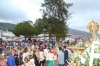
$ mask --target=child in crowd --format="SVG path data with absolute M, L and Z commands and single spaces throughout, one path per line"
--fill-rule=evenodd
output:
M 32 55 L 29 55 L 30 60 L 30 64 L 31 66 L 35 66 L 35 64 L 34 59 Z
M 7 59 L 5 54 L 4 56 L 4 60 L 6 63 L 7 65 Z
M 24 62 L 25 60 L 24 66 L 31 66 L 30 61 L 28 57 L 25 57 Z

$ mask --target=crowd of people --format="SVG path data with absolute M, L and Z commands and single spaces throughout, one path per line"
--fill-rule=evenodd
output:
M 68 65 L 67 60 L 68 62 L 68 57 L 69 59 L 71 54 L 70 50 L 67 49 L 68 43 L 69 42 L 65 43 L 61 43 L 60 41 L 60 43 L 52 41 L 46 42 L 45 43 L 40 41 L 32 40 L 30 42 L 30 40 L 26 42 L 24 41 L 21 42 L 19 41 L 14 42 L 16 41 L 4 42 L 3 41 L 0 45 L 0 66 L 66 66 Z

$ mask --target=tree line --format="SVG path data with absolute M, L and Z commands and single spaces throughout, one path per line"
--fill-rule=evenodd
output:
M 13 31 L 13 33 L 17 36 L 23 35 L 25 38 L 31 36 L 36 35 L 36 36 L 42 33 L 43 33 L 43 29 L 45 26 L 46 30 L 46 33 L 50 34 L 49 35 L 50 38 L 52 34 L 54 34 L 56 38 L 57 42 L 58 41 L 62 38 L 64 39 L 68 31 L 67 25 L 66 25 L 68 20 L 70 17 L 71 14 L 73 14 L 68 12 L 69 7 L 73 5 L 72 3 L 67 3 L 63 0 L 44 0 L 44 3 L 41 4 L 41 8 L 42 6 L 43 8 L 39 10 L 42 12 L 42 18 L 38 18 L 35 22 L 34 25 L 32 21 L 25 21 L 18 23 L 15 27 Z

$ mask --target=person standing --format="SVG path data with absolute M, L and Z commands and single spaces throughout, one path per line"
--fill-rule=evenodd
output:
M 47 56 L 48 52 L 48 47 L 46 47 L 44 48 L 44 52 L 45 58 Z
M 36 66 L 40 66 L 39 63 L 39 59 L 38 61 L 39 57 L 39 56 L 36 50 L 38 49 L 34 49 L 33 51 L 33 55 L 35 63 Z
M 64 66 L 64 52 L 63 54 L 62 49 L 63 48 L 59 47 L 59 51 L 60 51 L 58 55 L 58 66 Z
M 43 46 L 42 48 L 41 46 L 39 54 L 40 60 L 39 58 L 40 63 L 40 66 L 42 65 L 43 66 L 44 66 L 45 62 L 45 58 L 43 50 Z
M 35 61 L 33 56 L 31 55 L 29 55 L 30 62 L 30 66 L 35 66 Z
M 54 54 L 53 54 L 51 49 L 49 47 L 49 49 L 48 53 L 46 57 L 46 58 L 47 63 L 48 61 L 47 66 L 55 66 L 54 61 Z
M 56 46 L 57 56 L 58 58 L 59 51 L 59 47 L 58 43 L 59 45 L 58 41 L 55 46 Z
M 27 48 L 28 47 L 24 48 L 22 60 L 25 64 L 24 58 L 25 60 L 25 57 L 29 56 L 29 53 Z
M 0 66 L 7 66 L 6 62 L 4 60 L 4 56 L 2 54 L 2 49 L 0 47 Z
M 45 59 L 45 61 L 47 56 L 49 51 L 47 46 L 45 46 L 44 51 Z M 47 65 L 47 61 L 46 61 L 45 62 L 45 66 Z
M 14 56 L 8 53 L 5 55 L 7 56 L 7 60 L 8 66 L 16 66 L 15 60 Z
M 55 47 L 56 46 L 53 46 L 52 51 L 52 52 L 54 55 L 54 62 L 55 66 L 57 66 L 57 53 Z
M 66 46 L 63 47 L 64 49 L 63 53 L 64 51 L 64 58 L 65 66 L 69 65 L 68 64 L 67 62 L 68 60 L 68 55 L 69 57 L 68 50 L 66 48 Z M 66 60 L 67 60 L 67 61 L 66 62 Z
M 31 66 L 30 59 L 27 57 L 25 57 L 24 60 L 25 61 L 24 66 Z

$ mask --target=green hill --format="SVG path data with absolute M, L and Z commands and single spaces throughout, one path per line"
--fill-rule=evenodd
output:
M 4 30 L 8 29 L 9 30 L 13 30 L 15 26 L 15 24 L 7 23 L 0 22 L 0 28 Z
M 68 28 L 69 31 L 68 32 L 69 34 L 81 36 L 89 36 L 89 33 L 87 32 L 74 29 Z M 0 22 L 0 28 L 4 29 L 4 30 L 8 29 L 9 30 L 13 30 L 15 26 L 15 24 L 10 23 L 6 23 Z

